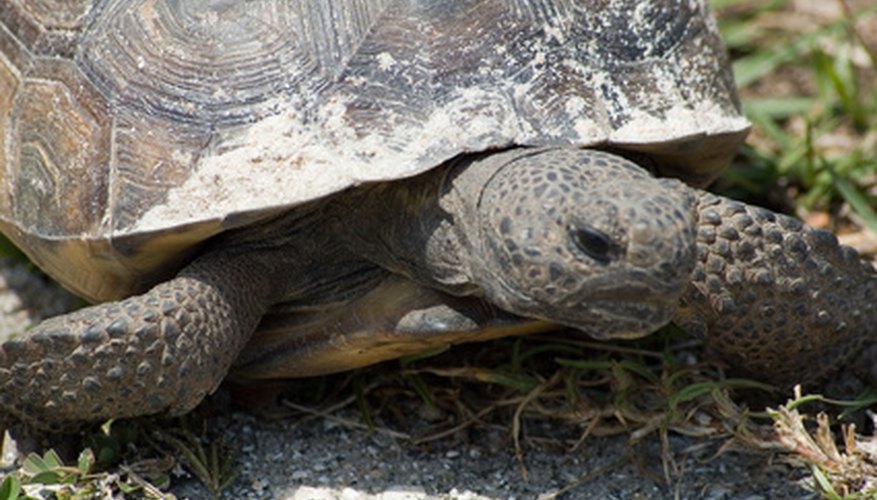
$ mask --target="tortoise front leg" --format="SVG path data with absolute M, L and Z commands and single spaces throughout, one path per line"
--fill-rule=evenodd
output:
M 272 295 L 269 270 L 246 256 L 204 255 L 182 270 L 176 278 L 158 285 L 145 294 L 117 302 L 101 304 L 48 320 L 33 328 L 24 338 L 7 342 L 0 346 L 0 422 L 17 420 L 32 428 L 45 431 L 65 431 L 87 422 L 96 422 L 112 417 L 128 417 L 160 413 L 181 414 L 191 410 L 208 394 L 216 389 L 268 306 Z
M 838 371 L 855 369 L 870 383 L 877 383 L 874 360 L 877 332 L 877 273 L 853 249 L 838 244 L 836 237 L 828 232 L 808 227 L 796 219 L 703 192 L 698 192 L 697 262 L 691 284 L 682 299 L 682 306 L 675 320 L 685 329 L 702 335 L 710 349 L 729 361 L 730 366 L 761 379 L 786 386 L 801 382 L 824 381 Z

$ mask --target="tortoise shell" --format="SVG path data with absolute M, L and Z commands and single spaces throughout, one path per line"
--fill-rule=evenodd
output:
M 723 44 L 705 0 L 633 0 L 605 2 L 544 0 L 336 0 L 328 3 L 293 0 L 0 0 L 0 229 L 50 275 L 90 300 L 110 300 L 137 292 L 174 273 L 209 237 L 365 182 L 390 181 L 418 174 L 461 154 L 499 148 L 559 144 L 612 147 L 647 154 L 660 171 L 702 186 L 717 176 L 746 134 L 749 123 L 742 117 Z

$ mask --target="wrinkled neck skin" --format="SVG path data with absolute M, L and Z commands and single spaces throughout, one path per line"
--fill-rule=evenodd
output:
M 483 272 L 486 256 L 482 239 L 482 227 L 479 204 L 486 185 L 507 163 L 503 161 L 481 161 L 491 154 L 464 156 L 416 177 L 392 183 L 379 183 L 356 190 L 351 196 L 340 198 L 331 209 L 334 228 L 345 247 L 382 267 L 426 285 L 458 296 L 485 295 L 484 281 L 495 278 Z
M 445 209 L 446 202 L 454 205 L 460 196 L 446 182 L 454 166 L 447 165 L 409 179 L 364 185 L 323 200 L 317 200 L 271 219 L 230 232 L 213 241 L 212 247 L 221 253 L 241 253 L 268 266 L 277 277 L 271 283 L 279 288 L 272 293 L 274 308 L 293 309 L 349 300 L 367 291 L 390 272 L 408 277 L 417 282 L 458 296 L 477 294 L 481 291 L 472 279 L 468 265 L 471 260 L 468 243 L 459 238 L 469 227 L 459 222 L 464 212 L 455 206 Z
M 330 208 L 333 228 L 345 248 L 384 268 L 430 287 L 439 289 L 456 296 L 481 295 L 482 291 L 474 279 L 471 267 L 477 260 L 477 248 L 467 235 L 476 234 L 472 221 L 481 185 L 480 178 L 491 176 L 486 169 L 468 169 L 453 161 L 416 177 L 392 183 L 380 183 L 363 187 L 337 199 Z M 465 176 L 465 181 L 458 183 L 461 174 Z
M 693 204 L 687 189 L 677 181 L 655 179 L 642 169 L 626 160 L 599 152 L 571 148 L 519 149 L 464 158 L 415 178 L 391 184 L 377 184 L 348 197 L 341 197 L 337 229 L 347 247 L 381 266 L 427 285 L 457 295 L 478 295 L 511 313 L 575 327 L 599 338 L 639 337 L 669 322 L 694 266 L 694 231 Z

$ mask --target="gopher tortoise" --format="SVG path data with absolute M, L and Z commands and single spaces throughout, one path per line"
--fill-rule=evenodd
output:
M 601 339 L 642 337 L 672 320 L 704 340 L 709 349 L 743 371 L 779 385 L 821 379 L 842 365 L 872 369 L 875 273 L 829 233 L 805 227 L 796 220 L 701 191 L 726 165 L 747 132 L 717 27 L 704 0 L 581 2 L 514 0 L 350 0 L 327 2 L 284 0 L 85 0 L 61 2 L 0 1 L 0 229 L 40 267 L 75 293 L 100 304 L 46 321 L 0 348 L 0 421 L 53 432 L 112 417 L 183 413 L 193 408 L 228 375 L 244 380 L 314 375 L 357 367 L 435 346 L 569 326 Z

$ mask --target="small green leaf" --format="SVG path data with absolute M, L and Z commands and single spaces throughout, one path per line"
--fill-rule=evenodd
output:
M 0 500 L 16 500 L 19 498 L 21 491 L 21 481 L 14 475 L 9 473 L 0 485 Z
M 22 466 L 24 470 L 31 474 L 36 474 L 48 471 L 52 468 L 49 464 L 47 464 L 44 458 L 35 453 L 31 453 L 23 460 Z
M 95 462 L 94 452 L 89 448 L 85 448 L 79 455 L 77 463 L 78 469 L 81 475 L 85 475 L 89 473 Z
M 45 485 L 62 484 L 66 478 L 65 474 L 58 471 L 46 471 L 35 474 L 28 481 L 29 484 L 41 484 Z
M 46 466 L 50 469 L 56 469 L 60 468 L 64 466 L 63 462 L 58 455 L 53 449 L 49 449 L 44 453 L 43 457 L 43 461 Z

